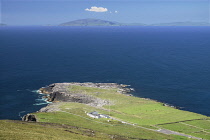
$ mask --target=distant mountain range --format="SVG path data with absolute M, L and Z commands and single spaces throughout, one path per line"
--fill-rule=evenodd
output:
M 59 26 L 210 26 L 210 23 L 204 22 L 177 22 L 165 23 L 151 24 L 135 23 L 131 23 L 129 24 L 125 23 L 121 23 L 110 21 L 103 20 L 99 19 L 93 19 L 90 18 L 86 19 L 81 19 L 68 22 L 60 24 Z
M 6 24 L 0 23 L 0 26 L 6 26 Z
M 94 19 L 88 18 L 90 19 L 81 19 L 68 22 L 60 24 L 60 26 L 121 26 L 122 24 L 120 23 L 109 21 L 98 19 Z

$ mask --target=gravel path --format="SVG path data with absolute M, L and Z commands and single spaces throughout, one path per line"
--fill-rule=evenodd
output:
M 188 135 L 177 132 L 165 129 L 160 129 L 155 131 L 169 135 L 173 134 L 176 135 L 184 136 L 190 138 L 201 140 L 203 139 L 201 138 L 200 138 Z

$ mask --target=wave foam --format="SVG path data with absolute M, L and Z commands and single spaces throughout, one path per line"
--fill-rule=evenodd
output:
M 32 105 L 34 105 L 38 106 L 39 105 L 43 105 L 51 103 L 52 102 L 48 102 L 47 99 L 48 98 L 44 98 L 42 97 L 47 95 L 43 94 L 38 90 L 32 90 L 31 92 L 37 93 L 41 95 L 39 95 L 37 100 L 36 98 L 35 101 L 36 103 Z

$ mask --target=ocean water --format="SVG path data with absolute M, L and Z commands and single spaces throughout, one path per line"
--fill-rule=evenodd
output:
M 181 107 L 184 110 L 199 113 L 210 116 L 210 38 L 210 27 L 113 27 L 13 27 L 7 27 L 0 27 L 0 102 L 0 119 L 18 119 L 25 114 L 39 110 L 41 107 L 46 106 L 46 102 L 42 100 L 42 96 L 36 92 L 39 88 L 55 82 L 113 82 L 131 85 L 136 90 L 133 94 L 139 97 L 149 98 L 157 100 Z

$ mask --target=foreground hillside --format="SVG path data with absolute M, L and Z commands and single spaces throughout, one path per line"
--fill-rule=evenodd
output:
M 109 84 L 95 83 L 97 84 L 89 83 L 57 83 L 41 89 L 39 90 L 48 96 L 44 97 L 49 101 L 52 101 L 53 103 L 33 114 L 36 115 L 37 122 L 28 122 L 5 120 L 1 120 L 0 139 L 80 139 L 155 139 L 190 139 L 189 137 L 196 139 L 210 139 L 210 118 L 202 115 L 190 112 L 179 110 L 165 104 L 148 99 L 134 97 L 126 93 L 133 90 L 126 87 L 126 85 Z M 87 114 L 92 112 L 96 112 L 105 116 L 107 117 L 94 118 Z

